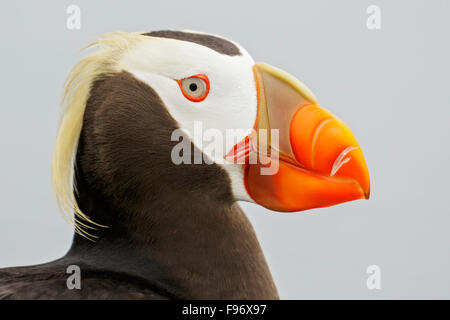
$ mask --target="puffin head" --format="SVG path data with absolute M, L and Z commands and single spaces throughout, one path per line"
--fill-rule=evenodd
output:
M 88 184 L 99 197 L 109 197 L 121 207 L 126 202 L 144 202 L 150 198 L 169 191 L 192 192 L 202 183 L 220 198 L 230 190 L 230 199 L 251 201 L 276 211 L 296 211 L 329 206 L 352 200 L 368 198 L 370 191 L 369 174 L 360 146 L 345 123 L 320 106 L 314 94 L 297 79 L 283 71 L 264 63 L 255 63 L 246 50 L 236 43 L 220 37 L 191 31 L 155 31 L 141 34 L 118 33 L 110 34 L 94 43 L 99 48 L 77 64 L 69 77 L 64 102 L 66 106 L 58 136 L 53 161 L 53 182 L 59 202 L 63 210 L 76 212 L 81 221 L 89 219 L 78 205 L 74 185 Z M 214 175 L 219 167 L 222 182 L 229 184 L 222 189 Z M 74 167 L 80 172 L 74 176 Z

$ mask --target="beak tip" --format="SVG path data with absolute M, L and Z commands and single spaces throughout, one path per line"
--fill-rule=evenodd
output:
M 362 189 L 364 196 L 365 200 L 369 200 L 370 199 L 370 195 L 371 193 L 370 187 L 366 189 L 364 187 L 363 190 Z

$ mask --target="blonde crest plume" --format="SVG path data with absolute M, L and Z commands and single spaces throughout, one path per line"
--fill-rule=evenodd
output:
M 93 53 L 89 54 L 74 66 L 67 79 L 62 100 L 63 108 L 52 161 L 52 184 L 55 191 L 58 205 L 65 218 L 73 224 L 77 233 L 92 241 L 97 237 L 90 234 L 87 229 L 97 229 L 93 226 L 106 227 L 96 223 L 79 209 L 75 196 L 76 189 L 74 178 L 74 169 L 76 153 L 83 122 L 84 113 L 91 88 L 94 82 L 107 76 L 121 71 L 120 64 L 121 56 L 145 37 L 137 33 L 126 33 L 118 32 L 107 34 L 86 47 L 96 49 Z

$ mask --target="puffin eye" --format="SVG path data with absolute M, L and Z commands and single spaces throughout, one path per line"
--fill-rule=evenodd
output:
M 198 74 L 200 75 L 195 75 L 184 79 L 178 80 L 178 83 L 182 92 L 185 97 L 191 101 L 195 102 L 199 102 L 205 99 L 209 92 L 209 80 L 206 75 Z

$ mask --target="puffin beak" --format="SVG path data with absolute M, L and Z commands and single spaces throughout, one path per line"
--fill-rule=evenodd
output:
M 253 67 L 258 94 L 258 113 L 254 134 L 247 139 L 258 159 L 245 165 L 245 183 L 248 192 L 255 202 L 267 208 L 278 211 L 296 211 L 329 206 L 358 199 L 369 199 L 370 185 L 368 169 L 361 148 L 347 125 L 324 108 L 320 107 L 313 93 L 303 84 L 292 76 L 281 70 L 263 63 L 258 63 Z

